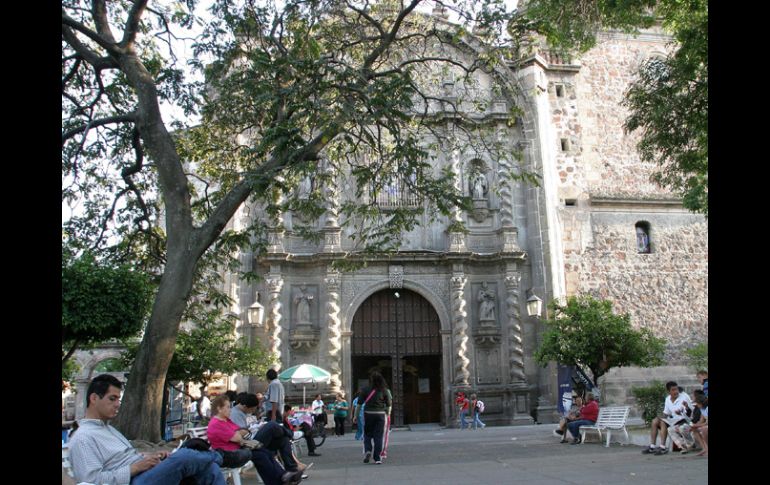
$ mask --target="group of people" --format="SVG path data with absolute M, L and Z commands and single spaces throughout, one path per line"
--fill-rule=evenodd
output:
M 580 426 L 587 425 L 593 425 L 598 418 L 599 410 L 598 404 L 593 393 L 589 392 L 585 394 L 585 404 L 581 395 L 573 395 L 572 405 L 569 410 L 559 424 L 559 426 L 554 432 L 562 438 L 560 443 L 565 443 L 569 442 L 568 435 L 572 435 L 572 445 L 581 443 L 581 436 L 579 432 Z
M 702 385 L 702 389 L 693 391 L 694 400 L 674 381 L 667 382 L 665 386 L 668 394 L 664 401 L 663 412 L 652 421 L 649 447 L 645 448 L 642 453 L 647 454 L 662 455 L 668 453 L 666 442 L 668 435 L 683 454 L 696 450 L 696 444 L 701 450 L 697 456 L 708 456 L 708 372 L 702 369 L 696 375 Z M 569 443 L 568 436 L 572 435 L 572 444 L 577 444 L 581 442 L 579 431 L 580 426 L 595 424 L 599 413 L 599 407 L 591 392 L 586 394 L 585 403 L 580 395 L 573 395 L 572 405 L 560 422 L 554 433 L 562 438 L 561 443 Z M 655 446 L 659 435 L 661 444 Z
M 305 437 L 309 456 L 318 456 L 312 437 L 312 427 L 306 422 L 294 419 L 292 406 L 285 403 L 285 391 L 274 369 L 267 371 L 269 385 L 263 397 L 257 394 L 228 392 L 212 399 L 206 440 L 188 439 L 172 452 L 139 453 L 123 435 L 108 423 L 118 414 L 121 402 L 122 382 L 108 374 L 99 375 L 92 380 L 87 390 L 86 418 L 79 420 L 77 433 L 72 434 L 69 445 L 72 468 L 77 482 L 143 485 L 176 485 L 193 482 L 199 485 L 226 485 L 220 468 L 238 468 L 252 460 L 265 485 L 296 484 L 308 476 L 303 473 L 310 465 L 302 464 L 293 453 L 291 443 L 300 433 Z M 357 395 L 353 423 L 364 429 L 364 463 L 381 464 L 386 455 L 392 405 L 392 396 L 381 374 L 374 372 L 370 378 L 370 386 Z M 338 392 L 334 405 L 336 435 L 344 435 L 344 423 L 349 407 L 342 394 Z M 321 406 L 314 406 L 315 420 L 325 416 L 321 395 L 316 395 Z M 260 422 L 255 417 L 262 413 L 266 421 Z
M 456 395 L 455 403 L 458 408 L 458 413 L 461 430 L 466 429 L 470 429 L 477 430 L 480 426 L 483 430 L 486 426 L 480 419 L 480 414 L 484 412 L 485 407 L 484 402 L 478 399 L 477 394 L 471 393 L 468 398 L 464 392 L 460 391 Z M 465 420 L 470 417 L 470 422 Z
M 670 436 L 673 442 L 683 454 L 696 450 L 696 444 L 701 450 L 696 456 L 708 456 L 708 372 L 702 369 L 696 375 L 702 385 L 702 389 L 693 391 L 694 401 L 673 381 L 666 382 L 666 389 L 669 394 L 665 399 L 663 413 L 653 419 L 651 427 L 650 446 L 641 452 L 647 454 L 662 455 L 668 453 L 666 445 L 667 436 Z M 656 442 L 659 435 L 660 443 L 656 448 Z

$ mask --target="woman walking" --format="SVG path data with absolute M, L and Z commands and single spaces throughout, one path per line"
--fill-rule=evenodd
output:
M 370 386 L 360 393 L 353 418 L 354 422 L 357 418 L 360 405 L 365 405 L 364 412 L 364 463 L 369 463 L 373 457 L 375 464 L 382 464 L 383 452 L 386 445 L 387 434 L 392 406 L 392 396 L 382 375 L 375 371 L 370 375 L 369 382 Z

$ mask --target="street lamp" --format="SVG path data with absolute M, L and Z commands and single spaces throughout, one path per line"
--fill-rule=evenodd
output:
M 264 307 L 259 302 L 259 293 L 255 291 L 255 300 L 253 304 L 249 307 L 247 311 L 247 315 L 248 323 L 253 326 L 261 326 L 263 322 L 264 312 Z
M 534 294 L 534 293 L 530 288 L 530 296 L 527 300 L 527 310 L 528 316 L 533 317 L 533 316 L 538 318 L 541 316 L 542 306 L 542 300 Z

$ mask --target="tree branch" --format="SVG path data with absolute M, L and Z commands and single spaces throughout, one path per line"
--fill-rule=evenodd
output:
M 120 44 L 122 47 L 129 50 L 132 49 L 139 29 L 139 24 L 143 13 L 147 4 L 147 0 L 134 0 L 134 4 L 128 14 L 126 21 L 126 26 L 123 38 Z
M 128 113 L 130 114 L 118 115 L 95 120 L 91 120 L 87 123 L 78 127 L 72 129 L 62 134 L 62 145 L 70 138 L 77 134 L 91 129 L 92 128 L 114 123 L 135 122 L 135 113 Z
M 117 56 L 121 55 L 123 52 L 115 43 L 105 40 L 102 36 L 70 17 L 62 9 L 62 23 L 63 25 L 81 33 L 98 44 L 100 46 L 106 50 L 112 55 Z M 96 56 L 95 52 L 93 55 Z

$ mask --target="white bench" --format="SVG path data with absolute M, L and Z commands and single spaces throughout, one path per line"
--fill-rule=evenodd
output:
M 232 479 L 233 485 L 242 485 L 240 474 L 244 471 L 254 467 L 253 463 L 250 459 L 245 465 L 237 468 L 227 468 L 221 467 L 221 470 L 226 479 L 228 476 Z M 207 427 L 194 427 L 187 430 L 187 434 L 189 438 L 199 438 L 208 441 L 207 432 Z M 259 483 L 263 483 L 258 473 L 257 474 L 257 480 Z
M 581 435 L 581 443 L 585 443 L 585 435 L 587 431 L 594 431 L 598 432 L 600 441 L 602 441 L 602 431 L 606 431 L 607 437 L 605 447 L 609 447 L 611 436 L 613 430 L 617 431 L 622 430 L 625 435 L 627 444 L 630 440 L 626 428 L 626 423 L 630 410 L 630 406 L 621 406 L 617 407 L 608 407 L 600 408 L 597 420 L 594 425 L 584 425 L 579 428 Z

